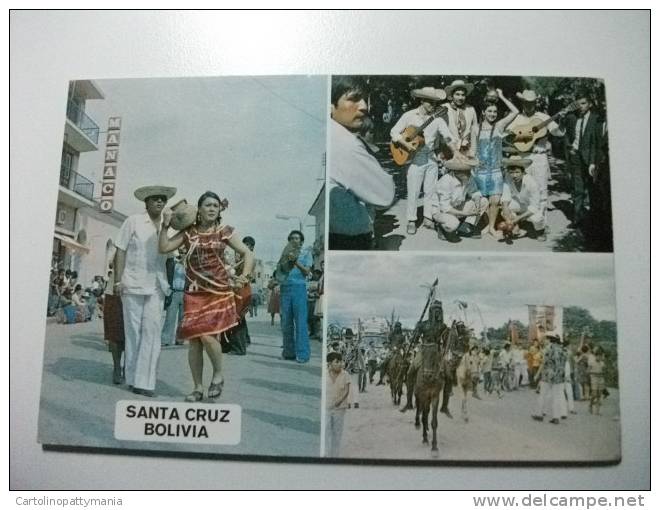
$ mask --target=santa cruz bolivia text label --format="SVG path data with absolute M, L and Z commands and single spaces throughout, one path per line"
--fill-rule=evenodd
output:
M 192 404 L 160 401 L 152 402 L 123 400 L 116 403 L 114 436 L 119 440 L 168 442 L 173 443 L 237 445 L 241 442 L 241 406 L 232 404 Z

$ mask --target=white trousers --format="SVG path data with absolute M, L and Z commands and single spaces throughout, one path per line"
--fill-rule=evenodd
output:
M 565 382 L 564 387 L 562 393 L 561 404 L 561 416 L 567 416 L 569 412 L 573 413 L 574 409 L 574 405 L 573 390 L 571 382 Z
M 335 409 L 326 411 L 325 449 L 325 457 L 338 457 L 340 453 L 341 440 L 346 409 Z
M 535 411 L 535 416 L 541 416 L 545 413 L 550 412 L 553 419 L 560 419 L 562 415 L 562 402 L 564 398 L 564 383 L 552 384 L 542 381 L 539 384 L 540 392 L 538 396 Z
M 527 168 L 526 173 L 529 175 L 533 176 L 539 187 L 541 198 L 541 213 L 544 218 L 547 209 L 548 195 L 548 183 L 550 176 L 550 168 L 547 155 L 544 153 L 530 153 L 527 157 L 532 160 L 532 164 Z
M 423 214 L 425 218 L 431 219 L 431 198 L 435 188 L 438 178 L 438 164 L 432 160 L 428 159 L 422 164 L 416 164 L 414 159 L 409 166 L 407 172 L 407 221 L 417 221 L 417 211 L 419 195 L 423 185 L 424 192 L 423 205 Z
M 542 212 L 538 212 L 531 215 L 528 219 L 533 225 L 536 230 L 541 230 L 545 228 L 545 216 Z M 509 204 L 510 210 L 518 215 L 527 212 L 527 208 L 522 206 L 521 204 L 514 199 L 513 198 Z M 543 203 L 540 207 L 544 208 Z
M 134 295 L 126 294 L 122 295 L 123 312 L 125 333 L 125 375 L 126 383 L 136 388 L 154 391 L 156 383 L 156 375 L 158 360 L 161 349 L 161 340 L 162 314 L 164 299 L 163 295 L 159 290 L 155 295 Z
M 453 232 L 457 229 L 462 221 L 475 225 L 478 220 L 487 209 L 489 203 L 487 198 L 481 197 L 478 205 L 471 199 L 467 200 L 464 204 L 462 208 L 456 208 L 464 212 L 470 214 L 475 212 L 479 213 L 475 216 L 461 217 L 460 219 L 452 214 L 448 213 L 437 212 L 433 215 L 433 219 L 441 224 L 442 227 L 447 231 Z

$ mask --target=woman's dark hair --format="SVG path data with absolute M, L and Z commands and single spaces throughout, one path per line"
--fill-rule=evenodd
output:
M 593 102 L 590 92 L 586 89 L 580 89 L 576 91 L 575 99 L 576 101 L 581 99 L 585 99 L 589 101 L 590 103 L 594 103 Z
M 360 94 L 366 96 L 368 92 L 368 86 L 366 81 L 364 78 L 357 76 L 340 75 L 338 76 L 333 76 L 332 80 L 331 97 L 331 103 L 337 106 L 339 99 L 348 92 L 355 92 Z
M 477 140 L 479 140 L 482 129 L 483 123 L 485 119 L 485 110 L 490 106 L 497 106 L 497 100 L 495 99 L 486 98 L 484 103 L 482 117 L 480 122 L 477 136 Z M 489 143 L 491 142 L 495 129 L 495 123 L 493 123 L 490 130 L 489 139 Z M 497 118 L 496 121 L 497 123 Z
M 222 202 L 219 196 L 214 192 L 210 191 L 207 191 L 201 195 L 198 200 L 197 204 L 198 208 L 200 208 L 205 199 L 209 198 L 210 197 L 216 200 L 220 203 Z
M 292 235 L 297 234 L 300 236 L 301 240 L 301 244 L 305 243 L 304 242 L 304 234 L 299 230 L 292 230 L 289 234 L 287 238 L 287 240 L 291 241 L 290 240 Z
M 226 208 L 226 201 L 223 201 L 215 192 L 207 191 L 201 195 L 198 200 L 197 205 L 198 209 L 202 207 L 203 202 L 208 198 L 212 198 L 218 201 L 220 208 L 218 216 L 215 223 L 220 223 L 221 219 L 221 215 L 220 212 Z M 196 220 L 196 223 L 200 224 L 200 217 L 198 212 Z
M 342 359 L 342 355 L 338 352 L 332 352 L 327 354 L 326 359 L 327 363 L 331 363 L 335 360 L 341 361 Z
M 82 288 L 81 284 L 77 284 L 75 287 L 74 292 L 76 292 L 80 290 L 82 290 Z

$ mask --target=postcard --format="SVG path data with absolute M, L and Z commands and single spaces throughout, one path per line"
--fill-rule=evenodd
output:
M 68 92 L 53 238 L 38 439 L 46 448 L 211 455 L 222 458 L 443 463 L 617 463 L 621 456 L 614 279 L 605 84 L 599 79 L 510 76 L 382 76 L 277 76 L 71 81 Z

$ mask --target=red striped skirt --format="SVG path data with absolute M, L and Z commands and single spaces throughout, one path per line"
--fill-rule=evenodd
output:
M 123 347 L 125 342 L 122 303 L 120 296 L 106 294 L 104 297 L 103 314 L 104 332 L 104 338 L 109 342 Z
M 184 339 L 193 339 L 204 335 L 212 336 L 228 330 L 237 325 L 239 321 L 236 311 L 233 291 L 217 294 L 204 292 L 184 293 L 184 314 L 179 336 Z

